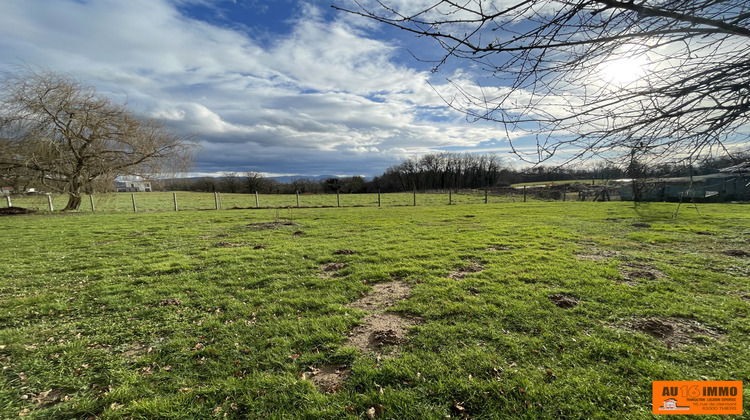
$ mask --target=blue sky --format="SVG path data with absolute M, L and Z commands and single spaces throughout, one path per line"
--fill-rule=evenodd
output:
M 127 103 L 134 112 L 161 119 L 184 134 L 196 134 L 202 146 L 191 173 L 217 175 L 225 171 L 258 171 L 271 175 L 377 175 L 403 159 L 435 151 L 493 151 L 509 157 L 505 131 L 492 124 L 467 122 L 462 114 L 449 110 L 431 86 L 447 86 L 447 78 L 461 78 L 464 70 L 455 68 L 431 74 L 429 65 L 415 60 L 408 51 L 427 57 L 440 54 L 432 43 L 330 8 L 331 4 L 354 7 L 350 0 L 315 1 L 273 0 L 4 0 L 0 11 L 0 62 L 5 69 L 22 63 L 68 73 Z

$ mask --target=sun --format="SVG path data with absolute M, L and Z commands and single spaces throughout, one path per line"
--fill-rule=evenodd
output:
M 628 51 L 618 56 L 605 61 L 597 66 L 597 74 L 600 79 L 606 83 L 620 87 L 625 87 L 637 82 L 646 76 L 651 62 L 646 54 L 638 51 L 637 48 L 633 48 Z

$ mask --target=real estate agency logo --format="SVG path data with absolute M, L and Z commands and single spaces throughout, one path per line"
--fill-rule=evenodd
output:
M 742 394 L 742 381 L 653 381 L 652 386 L 652 414 L 718 414 L 723 415 L 743 413 Z

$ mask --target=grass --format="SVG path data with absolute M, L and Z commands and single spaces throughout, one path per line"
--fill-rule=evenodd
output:
M 378 418 L 560 418 L 650 418 L 651 380 L 750 380 L 750 258 L 723 254 L 723 250 L 749 250 L 750 214 L 744 205 L 700 205 L 701 214 L 683 206 L 678 220 L 671 220 L 674 204 L 647 203 L 636 210 L 628 203 L 541 202 L 410 207 L 406 206 L 161 212 L 44 214 L 0 218 L 0 270 L 5 275 L 0 287 L 0 418 L 184 419 L 189 418 L 363 418 L 375 407 Z M 347 334 L 364 320 L 366 312 L 346 306 L 372 290 L 371 285 L 399 279 L 412 286 L 411 295 L 391 309 L 419 320 L 394 358 L 381 357 L 346 346 Z M 324 393 L 302 375 L 314 367 L 346 364 L 352 372 L 336 393 Z M 632 326 L 646 318 L 695 327 L 686 337 L 656 337 Z M 550 298 L 561 295 L 578 303 L 570 308 L 557 307 Z M 333 262 L 343 263 L 342 270 L 324 276 L 320 266 Z M 482 267 L 451 279 L 451 273 L 468 266 Z M 750 395 L 745 386 L 745 412 Z

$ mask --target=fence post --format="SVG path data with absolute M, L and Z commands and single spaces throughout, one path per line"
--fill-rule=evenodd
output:
M 134 213 L 135 212 L 137 212 L 137 208 L 134 194 L 131 194 L 132 205 Z
M 296 200 L 297 208 L 300 208 L 299 191 L 297 190 L 295 190 L 296 196 Z
M 379 188 L 378 191 L 378 207 L 381 207 L 381 193 Z
M 259 208 L 259 198 L 258 193 L 259 192 L 255 191 L 255 198 L 256 208 Z
M 416 192 L 417 194 L 416 186 L 414 186 L 413 195 L 413 206 L 416 206 Z
M 173 196 L 174 210 L 176 212 L 178 211 L 178 207 L 176 193 L 173 192 Z
M 340 207 L 340 193 L 338 189 L 336 192 L 337 203 L 337 207 Z
M 526 186 L 523 186 L 523 202 L 526 202 L 527 200 L 527 195 Z
M 488 202 L 488 189 L 486 186 L 485 191 L 484 203 L 487 204 Z
M 53 211 L 53 207 L 51 194 L 47 194 L 47 196 L 49 211 L 51 212 Z
M 562 201 L 565 202 L 566 200 L 567 186 L 565 186 L 567 185 L 563 186 L 563 192 Z
M 220 192 L 217 192 L 218 199 L 219 209 L 223 209 L 223 204 L 221 194 Z
M 452 203 L 452 191 L 449 187 L 449 205 L 453 204 Z
M 217 210 L 219 209 L 218 198 L 218 194 L 215 190 L 214 192 L 215 206 L 215 210 Z
M 6 195 L 6 199 L 7 205 L 8 208 L 12 207 L 10 195 Z
M 95 212 L 95 207 L 94 203 L 93 196 L 92 194 L 89 195 L 90 201 L 90 202 L 92 213 Z

